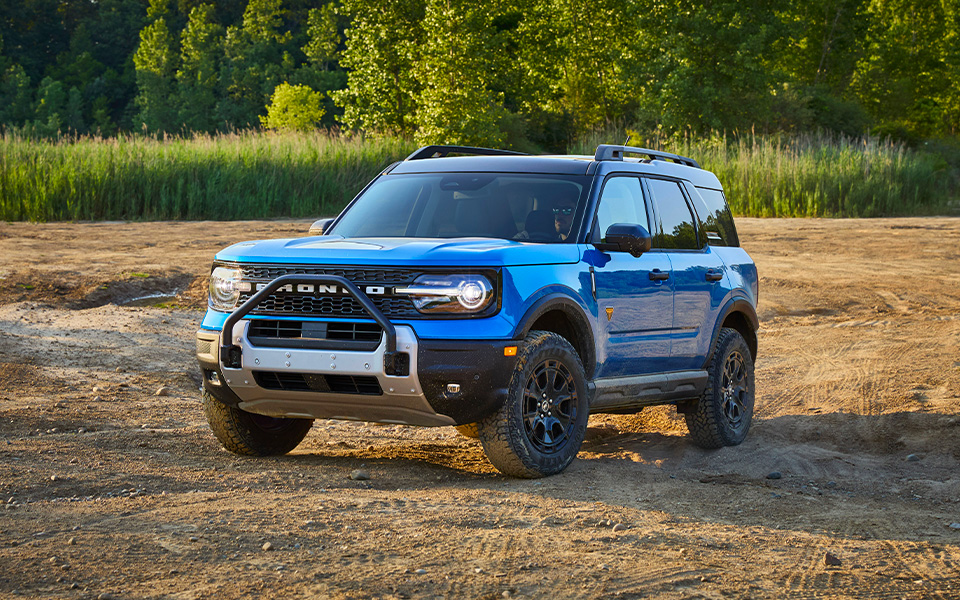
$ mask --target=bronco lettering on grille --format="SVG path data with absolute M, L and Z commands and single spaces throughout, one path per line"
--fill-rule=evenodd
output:
M 348 295 L 349 293 L 345 288 L 335 285 L 296 284 L 296 293 L 315 294 Z M 368 295 L 383 295 L 387 294 L 387 288 L 383 286 L 366 286 L 361 289 Z M 280 292 L 294 293 L 293 285 L 287 285 L 276 290 Z M 265 283 L 258 283 L 256 286 L 256 292 L 263 289 L 269 284 Z

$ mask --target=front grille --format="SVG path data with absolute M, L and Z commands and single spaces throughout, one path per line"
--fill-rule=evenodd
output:
M 302 322 L 298 321 L 270 320 L 252 320 L 247 334 L 251 337 L 278 338 L 282 338 L 286 339 L 302 337 Z
M 250 322 L 248 337 L 254 346 L 354 350 L 375 350 L 379 345 L 384 331 L 375 323 L 307 321 L 254 319 Z
M 327 266 L 264 265 L 239 265 L 243 280 L 251 282 L 255 291 L 257 284 L 266 283 L 284 275 L 296 274 L 317 275 L 330 275 L 342 277 L 360 286 L 374 284 L 390 288 L 413 283 L 423 272 L 418 270 L 382 268 L 346 268 Z M 257 315 L 303 315 L 357 317 L 369 317 L 368 312 L 350 295 L 317 295 L 277 291 L 263 300 L 250 314 Z M 386 317 L 417 317 L 421 315 L 407 296 L 383 296 L 370 294 L 369 298 Z M 238 300 L 242 304 L 252 296 L 254 292 L 242 292 Z
M 369 376 L 332 375 L 263 371 L 254 371 L 254 379 L 259 386 L 266 389 L 289 391 L 299 391 L 361 395 L 382 395 L 382 390 L 376 377 Z
M 264 315 L 303 315 L 365 317 L 370 316 L 355 299 L 349 296 L 316 296 L 304 294 L 282 292 L 278 291 L 265 299 L 249 314 Z M 370 298 L 386 317 L 407 317 L 420 315 L 408 297 L 386 297 L 370 296 Z M 251 293 L 240 293 L 239 304 L 241 304 L 250 298 Z

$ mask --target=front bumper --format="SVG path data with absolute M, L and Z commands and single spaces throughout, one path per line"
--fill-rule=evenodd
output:
M 205 387 L 215 396 L 246 411 L 276 417 L 343 419 L 426 425 L 454 425 L 454 421 L 448 416 L 437 414 L 426 400 L 416 375 L 417 339 L 409 327 L 397 327 L 397 347 L 412 357 L 408 376 L 387 376 L 384 367 L 385 340 L 372 352 L 262 347 L 252 345 L 247 334 L 250 321 L 241 321 L 234 326 L 233 339 L 242 350 L 242 364 L 240 368 L 228 368 L 212 353 L 200 353 L 199 348 L 218 348 L 220 341 L 219 333 L 200 330 L 198 334 L 198 359 L 205 372 Z M 340 391 L 326 383 L 329 375 L 340 381 L 356 381 L 360 378 L 367 382 L 367 393 Z M 301 381 L 319 381 L 323 391 L 288 389 L 275 389 L 292 379 L 297 383 Z M 372 377 L 380 387 L 380 393 L 371 392 Z M 210 370 L 218 373 L 216 378 L 210 378 Z M 228 388 L 228 393 L 213 388 Z
M 219 332 L 201 329 L 197 333 L 197 357 L 204 374 L 204 388 L 221 402 L 254 413 L 278 417 L 342 419 L 429 426 L 455 425 L 476 422 L 498 409 L 504 400 L 516 357 L 504 357 L 504 347 L 517 344 L 511 341 L 479 342 L 419 340 L 410 326 L 396 325 L 397 351 L 409 354 L 409 374 L 405 376 L 388 375 L 384 369 L 385 336 L 376 349 L 370 352 L 266 347 L 253 346 L 248 336 L 250 320 L 241 320 L 233 326 L 233 339 L 242 350 L 242 368 L 228 368 L 220 361 L 217 353 L 221 343 Z M 263 387 L 265 373 L 275 382 L 287 375 L 307 378 L 328 376 L 376 379 L 381 394 L 344 393 L 333 390 L 282 390 Z

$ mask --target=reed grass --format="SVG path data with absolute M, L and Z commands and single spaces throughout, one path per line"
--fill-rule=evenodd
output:
M 9 134 L 0 137 L 0 220 L 14 221 L 207 219 L 218 220 L 332 216 L 339 212 L 362 187 L 388 164 L 412 152 L 414 144 L 404 139 L 351 137 L 325 133 L 281 134 L 247 132 L 212 136 L 173 137 L 160 140 L 142 136 L 45 141 Z M 873 217 L 903 215 L 956 214 L 960 205 L 960 181 L 954 168 L 940 156 L 869 137 L 854 139 L 818 134 L 792 136 L 721 136 L 634 140 L 630 143 L 690 156 L 720 177 L 735 215 L 766 217 Z M 604 131 L 585 136 L 570 147 L 571 153 L 593 154 L 597 144 L 625 140 L 624 131 Z
M 142 136 L 122 136 L 118 138 L 40 141 L 9 134 L 0 138 L 0 219 L 40 221 L 73 220 L 250 219 L 335 215 L 363 186 L 387 165 L 413 151 L 413 143 L 393 138 L 345 137 L 323 133 L 299 134 L 270 134 L 249 132 L 214 136 L 174 137 L 160 140 Z
M 820 132 L 797 135 L 720 135 L 638 139 L 635 131 L 630 145 L 662 150 L 694 158 L 700 165 L 716 174 L 724 187 L 727 198 L 735 215 L 762 217 L 876 217 L 956 214 L 960 205 L 960 182 L 957 170 L 940 155 L 911 149 L 902 144 L 873 137 L 849 138 Z M 624 140 L 628 134 L 625 130 L 596 132 L 578 141 L 572 152 L 592 154 L 602 138 Z

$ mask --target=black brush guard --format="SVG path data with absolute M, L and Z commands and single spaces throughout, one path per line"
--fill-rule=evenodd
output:
M 307 283 L 318 284 L 336 284 L 353 297 L 378 324 L 386 334 L 386 347 L 384 355 L 384 369 L 387 375 L 406 375 L 409 368 L 409 358 L 397 352 L 396 330 L 394 326 L 365 294 L 350 281 L 342 277 L 330 275 L 299 275 L 293 274 L 279 277 L 267 284 L 228 316 L 221 331 L 220 361 L 223 366 L 229 368 L 242 368 L 242 349 L 233 342 L 233 328 L 239 321 L 257 307 L 262 300 L 281 288 L 287 286 Z

